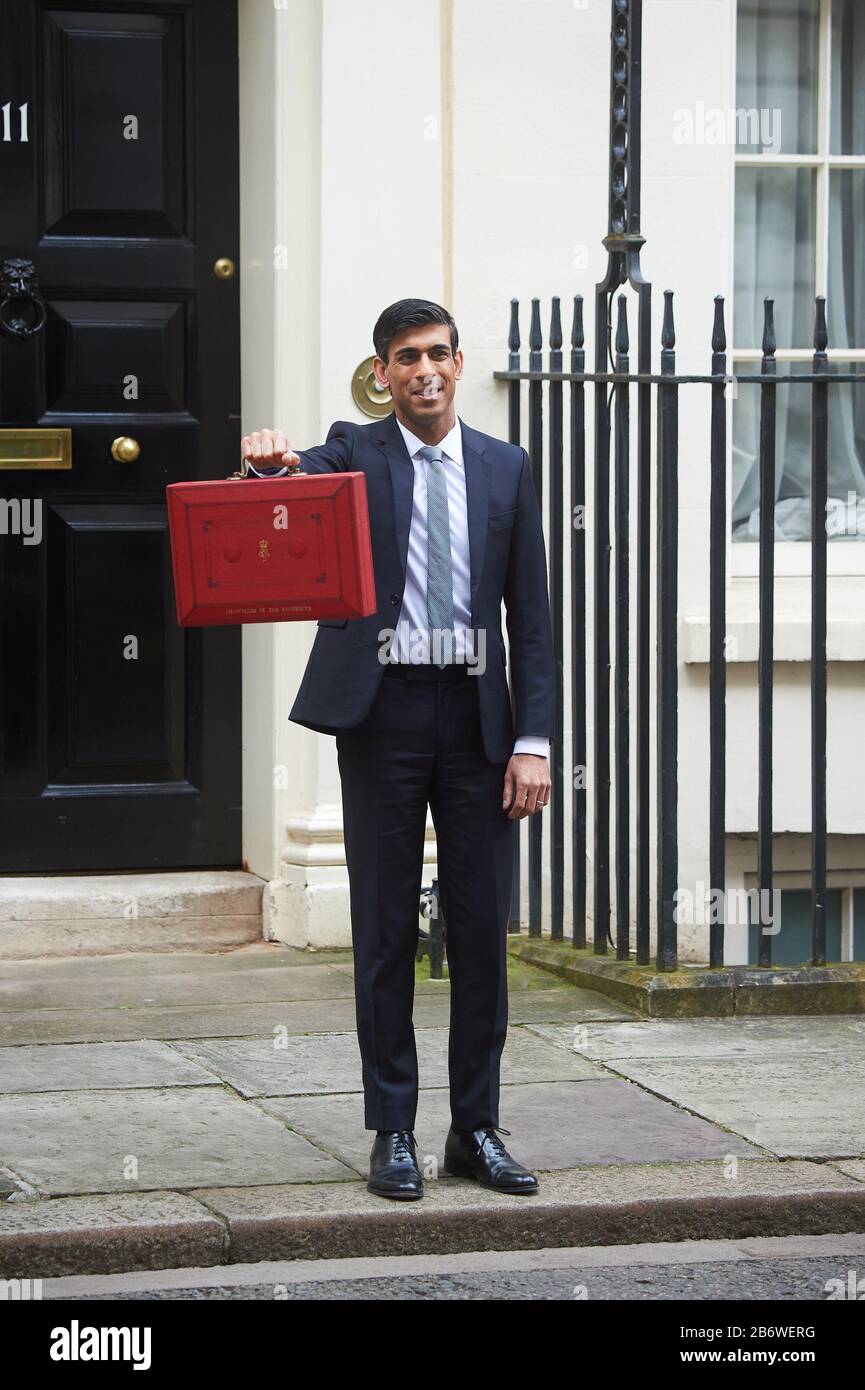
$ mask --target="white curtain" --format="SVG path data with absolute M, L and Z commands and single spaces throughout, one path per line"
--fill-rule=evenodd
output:
M 812 348 L 815 298 L 816 174 L 810 169 L 747 166 L 736 170 L 736 268 L 734 332 L 737 345 L 761 347 L 764 297 L 773 298 L 777 347 Z M 816 98 L 817 0 L 740 0 L 737 87 L 738 107 L 780 109 L 783 153 L 813 153 L 816 147 Z M 830 348 L 865 347 L 865 266 L 861 230 L 865 223 L 865 169 L 831 172 L 827 317 Z M 832 539 L 865 539 L 865 383 L 830 387 L 827 530 Z M 775 507 L 775 535 L 778 540 L 810 540 L 810 386 L 777 387 Z M 855 0 L 833 0 L 833 36 L 831 150 L 846 154 L 865 153 L 865 5 Z M 750 384 L 741 386 L 734 406 L 732 536 L 737 542 L 758 540 L 760 387 Z M 734 364 L 734 370 L 759 373 L 759 363 Z M 781 359 L 777 373 L 788 374 L 792 365 Z M 857 369 L 839 360 L 833 370 Z M 793 370 L 810 371 L 810 362 Z

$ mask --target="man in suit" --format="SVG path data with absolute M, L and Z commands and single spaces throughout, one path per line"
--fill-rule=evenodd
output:
M 336 421 L 323 444 L 296 453 L 281 430 L 262 430 L 242 439 L 242 453 L 253 476 L 278 476 L 299 464 L 305 472 L 364 471 L 366 481 L 377 597 L 377 613 L 359 620 L 321 620 L 290 719 L 336 738 L 350 891 L 357 1022 L 368 1129 L 375 1129 L 368 1187 L 382 1196 L 412 1199 L 423 1194 L 414 1135 L 418 1080 L 412 1006 L 427 805 L 432 811 L 451 991 L 449 1050 L 451 1127 L 445 1145 L 444 1168 L 506 1193 L 536 1192 L 537 1177 L 511 1157 L 499 1136 L 500 1059 L 507 1032 L 506 942 L 516 821 L 541 811 L 550 797 L 549 745 L 554 723 L 555 664 L 540 513 L 526 450 L 474 430 L 457 418 L 453 398 L 464 368 L 456 325 L 447 310 L 429 301 L 408 298 L 383 311 L 373 331 L 375 379 L 392 394 L 393 413 L 370 425 Z M 501 601 L 505 602 L 514 695 L 511 703 L 501 628 Z

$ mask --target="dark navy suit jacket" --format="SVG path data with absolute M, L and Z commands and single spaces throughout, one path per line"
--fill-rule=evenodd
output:
M 490 762 L 507 763 L 517 736 L 554 737 L 555 663 L 547 583 L 546 554 L 539 508 L 526 450 L 462 425 L 471 575 L 472 628 L 486 630 L 486 671 L 467 677 L 477 681 L 484 750 Z M 333 734 L 361 723 L 371 708 L 384 668 L 379 658 L 381 628 L 397 629 L 404 586 L 413 497 L 414 466 L 393 413 L 367 426 L 339 420 L 332 425 L 325 443 L 299 452 L 304 472 L 359 471 L 365 472 L 377 601 L 377 613 L 361 619 L 322 620 L 289 719 L 319 732 Z M 501 623 L 502 599 L 505 603 L 514 702 L 508 689 Z

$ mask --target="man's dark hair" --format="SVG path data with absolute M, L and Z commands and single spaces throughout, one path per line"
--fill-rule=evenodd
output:
M 392 340 L 406 329 L 436 323 L 449 327 L 452 351 L 456 355 L 459 339 L 456 324 L 448 311 L 436 303 L 421 299 L 408 298 L 396 302 L 382 312 L 373 330 L 373 338 L 376 354 L 387 363 Z

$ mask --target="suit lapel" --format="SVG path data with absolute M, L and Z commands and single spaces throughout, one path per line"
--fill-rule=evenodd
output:
M 393 492 L 395 531 L 402 575 L 404 583 L 407 561 L 407 556 L 413 499 L 414 466 L 394 415 L 392 411 L 382 423 L 378 442 L 385 452 L 388 464 Z
M 474 600 L 484 560 L 489 501 L 490 467 L 482 437 L 475 431 L 461 422 L 470 554 L 471 596 Z M 393 491 L 395 531 L 403 581 L 405 577 L 413 501 L 414 467 L 393 412 L 383 422 L 378 442 L 386 454 Z

